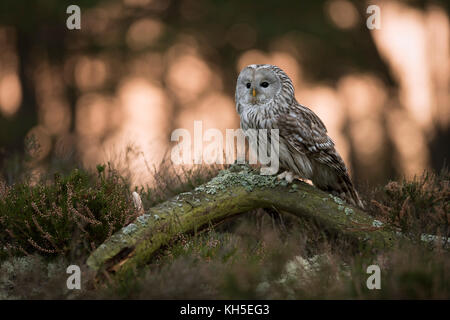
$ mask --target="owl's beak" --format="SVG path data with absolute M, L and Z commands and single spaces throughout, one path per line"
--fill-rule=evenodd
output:
M 252 93 L 253 97 L 256 97 L 256 91 L 254 87 Z

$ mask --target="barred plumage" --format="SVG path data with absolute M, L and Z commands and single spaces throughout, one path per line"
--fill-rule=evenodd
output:
M 311 180 L 316 187 L 325 191 L 338 195 L 348 202 L 363 208 L 363 204 L 351 181 L 346 167 L 342 159 L 336 150 L 333 141 L 327 134 L 327 129 L 321 120 L 313 111 L 297 102 L 294 95 L 294 88 L 291 80 L 284 71 L 274 65 L 249 65 L 242 70 L 237 80 L 236 93 L 236 108 L 240 118 L 241 128 L 245 131 L 249 129 L 279 129 L 280 141 L 279 159 L 281 168 L 298 177 Z

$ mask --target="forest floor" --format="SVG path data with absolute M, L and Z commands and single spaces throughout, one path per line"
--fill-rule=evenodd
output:
M 132 188 L 127 175 L 121 175 L 110 165 L 100 165 L 93 171 L 77 166 L 64 166 L 56 163 L 45 173 L 37 177 L 24 167 L 16 168 L 17 159 L 13 159 L 0 171 L 0 299 L 400 299 L 450 299 L 450 240 L 450 174 L 446 168 L 439 173 L 428 172 L 411 180 L 392 181 L 385 185 L 372 188 L 362 194 L 368 213 L 380 221 L 394 226 L 407 237 L 404 241 L 399 241 L 392 250 L 366 255 L 352 249 L 341 239 L 327 235 L 316 225 L 268 210 L 258 209 L 193 234 L 180 234 L 155 254 L 145 267 L 121 279 L 109 278 L 99 283 L 94 281 L 85 264 L 90 253 L 114 233 L 134 220 L 139 214 L 135 209 L 130 193 L 137 191 L 147 209 L 182 192 L 191 190 L 216 175 L 220 167 L 200 167 L 175 173 L 169 167 L 159 170 L 151 187 Z M 78 265 L 82 269 L 81 290 L 68 290 L 66 283 L 68 276 L 66 270 L 69 265 Z M 372 274 L 366 271 L 371 264 L 380 267 L 380 289 L 368 289 L 367 280 Z

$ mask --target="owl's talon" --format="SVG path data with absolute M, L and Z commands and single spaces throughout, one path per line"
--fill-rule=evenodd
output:
M 289 172 L 287 173 L 285 178 L 288 183 L 292 183 L 295 178 L 295 175 L 291 172 Z
M 277 175 L 277 179 L 280 180 L 284 179 L 286 177 L 287 173 L 287 171 L 282 172 L 281 174 Z
M 277 174 L 277 179 L 280 180 L 285 179 L 288 183 L 292 183 L 294 179 L 296 179 L 299 177 L 292 172 L 288 171 L 285 171 L 278 175 Z

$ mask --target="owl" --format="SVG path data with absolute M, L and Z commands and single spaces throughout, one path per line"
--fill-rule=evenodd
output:
M 298 103 L 294 95 L 294 88 L 291 80 L 284 71 L 273 65 L 264 64 L 262 65 L 250 65 L 244 68 L 238 76 L 235 95 L 236 109 L 240 117 L 240 125 L 244 133 L 253 129 L 278 129 L 279 135 L 279 164 L 283 172 L 278 175 L 278 179 L 285 179 L 290 183 L 296 178 L 311 180 L 317 188 L 340 197 L 354 205 L 365 208 L 351 181 L 346 167 L 341 157 L 336 150 L 333 140 L 327 135 L 327 129 L 319 117 L 310 109 Z

